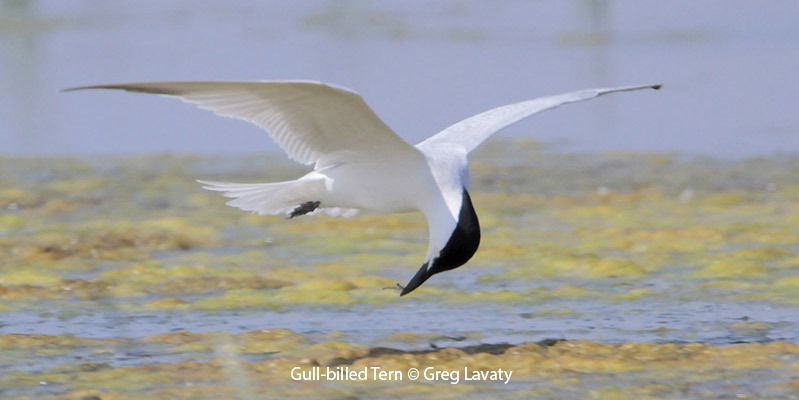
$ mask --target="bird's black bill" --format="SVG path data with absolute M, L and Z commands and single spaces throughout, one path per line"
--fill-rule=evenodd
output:
M 429 277 L 433 275 L 428 269 L 428 263 L 424 263 L 421 267 L 417 273 L 413 277 L 403 288 L 399 296 L 403 296 L 411 292 L 423 284 Z
M 462 194 L 463 198 L 457 224 L 444 248 L 440 250 L 438 256 L 425 263 L 403 289 L 400 295 L 404 296 L 417 288 L 433 275 L 442 272 L 454 269 L 466 263 L 475 254 L 480 242 L 480 229 L 478 219 L 468 192 L 464 189 Z

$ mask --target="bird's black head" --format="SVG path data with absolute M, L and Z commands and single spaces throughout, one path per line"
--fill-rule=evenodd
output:
M 457 224 L 447 243 L 437 257 L 425 263 L 403 289 L 400 295 L 403 296 L 409 293 L 421 285 L 434 274 L 454 269 L 466 263 L 474 254 L 479 247 L 480 239 L 480 231 L 479 222 L 468 192 L 464 189 L 462 194 L 463 198 Z

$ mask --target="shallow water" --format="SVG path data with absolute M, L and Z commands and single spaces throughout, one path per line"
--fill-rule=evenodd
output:
M 281 327 L 312 337 L 332 332 L 349 341 L 372 345 L 390 345 L 384 339 L 394 333 L 406 331 L 423 334 L 449 342 L 455 337 L 464 344 L 491 343 L 521 343 L 551 339 L 583 338 L 607 343 L 642 342 L 668 343 L 699 342 L 713 344 L 731 344 L 743 342 L 797 341 L 797 308 L 763 304 L 720 304 L 708 302 L 682 302 L 674 305 L 664 301 L 639 301 L 632 304 L 588 304 L 578 301 L 552 301 L 532 306 L 432 304 L 428 302 L 414 302 L 381 307 L 355 306 L 348 309 L 314 309 L 276 312 L 257 310 L 218 312 L 165 312 L 125 312 L 114 309 L 85 312 L 75 311 L 72 317 L 52 312 L 38 313 L 6 313 L 3 318 L 12 322 L 0 328 L 0 333 L 21 333 L 77 336 L 102 339 L 123 338 L 134 339 L 182 330 L 194 332 L 226 332 L 237 333 Z
M 789 156 L 722 161 L 665 154 L 550 154 L 533 142 L 494 142 L 474 156 L 471 192 L 483 226 L 484 240 L 475 258 L 462 268 L 436 276 L 412 295 L 400 298 L 394 286 L 414 274 L 426 246 L 424 219 L 414 214 L 335 219 L 309 216 L 293 220 L 249 215 L 224 206 L 224 198 L 200 190 L 193 178 L 268 182 L 295 176 L 302 170 L 268 156 L 238 158 L 159 156 L 86 160 L 0 158 L 0 253 L 0 371 L 0 394 L 9 398 L 53 396 L 117 398 L 166 397 L 184 398 L 261 397 L 267 381 L 277 384 L 273 397 L 321 395 L 327 397 L 439 396 L 440 381 L 405 385 L 376 382 L 367 390 L 355 383 L 296 385 L 286 375 L 293 366 L 382 365 L 404 371 L 417 364 L 445 368 L 506 366 L 518 372 L 510 386 L 486 382 L 454 385 L 458 397 L 554 398 L 715 397 L 720 394 L 781 398 L 793 394 L 799 349 L 799 247 L 799 182 L 796 173 L 799 159 Z M 213 389 L 205 393 L 179 383 L 211 380 Z
M 276 150 L 260 130 L 239 121 L 225 120 L 176 101 L 123 93 L 86 92 L 58 93 L 66 87 L 113 82 L 180 80 L 252 80 L 305 79 L 331 82 L 357 90 L 389 125 L 410 142 L 418 142 L 458 120 L 493 107 L 538 96 L 591 87 L 654 83 L 665 84 L 661 92 L 618 95 L 549 112 L 504 131 L 504 137 L 526 137 L 560 144 L 560 148 L 594 151 L 665 151 L 735 157 L 799 151 L 799 115 L 794 112 L 799 83 L 794 74 L 799 68 L 799 10 L 794 1 L 622 1 L 600 0 L 546 1 L 436 1 L 432 2 L 333 0 L 291 2 L 186 0 L 166 2 L 119 0 L 110 5 L 95 1 L 51 1 L 17 0 L 0 3 L 0 155 L 145 154 L 160 152 L 220 154 Z

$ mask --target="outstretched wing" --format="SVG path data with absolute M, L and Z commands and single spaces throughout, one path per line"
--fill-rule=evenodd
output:
M 224 116 L 248 121 L 266 130 L 270 137 L 293 159 L 304 164 L 314 164 L 318 167 L 344 161 L 354 153 L 367 154 L 378 157 L 382 154 L 399 154 L 416 150 L 392 131 L 371 109 L 359 94 L 347 89 L 315 82 L 295 81 L 276 81 L 272 82 L 161 82 L 94 85 L 69 89 L 66 91 L 89 89 L 117 89 L 135 92 L 173 96 Z
M 581 90 L 557 95 L 543 97 L 499 107 L 484 112 L 463 120 L 416 145 L 421 148 L 442 145 L 459 146 L 464 149 L 467 153 L 473 150 L 489 137 L 500 130 L 534 114 L 566 104 L 590 99 L 607 94 L 618 92 L 646 89 L 660 89 L 661 85 L 626 86 L 622 87 Z

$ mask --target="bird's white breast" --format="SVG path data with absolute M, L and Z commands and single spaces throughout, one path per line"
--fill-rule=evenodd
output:
M 382 213 L 403 212 L 420 210 L 427 214 L 445 212 L 449 218 L 456 217 L 460 209 L 462 191 L 468 177 L 465 153 L 443 149 L 431 152 L 430 149 L 418 149 L 418 157 L 409 158 L 408 156 L 375 158 L 364 157 L 313 172 L 325 176 L 328 192 L 323 202 L 335 207 L 358 208 L 365 212 Z
M 365 212 L 380 213 L 406 212 L 420 209 L 423 197 L 435 191 L 435 183 L 426 164 L 422 162 L 421 153 L 419 159 L 415 160 L 404 158 L 365 159 L 352 161 L 316 172 L 325 176 L 328 193 L 324 201 L 331 206 L 339 207 L 356 208 Z

